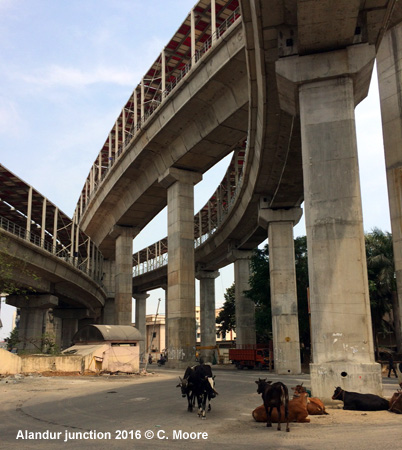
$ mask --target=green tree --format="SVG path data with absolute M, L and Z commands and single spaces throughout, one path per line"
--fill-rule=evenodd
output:
M 216 323 L 219 324 L 218 330 L 220 334 L 224 334 L 232 330 L 235 330 L 236 325 L 235 316 L 235 284 L 233 283 L 226 291 L 224 295 L 225 301 L 222 309 L 216 319 Z
M 367 263 L 369 286 L 370 301 L 373 331 L 377 349 L 377 339 L 378 333 L 388 333 L 395 330 L 395 326 L 391 331 L 388 324 L 384 319 L 385 314 L 390 312 L 393 308 L 394 300 L 396 296 L 396 285 L 392 238 L 392 234 L 375 228 L 369 233 L 365 233 L 365 240 Z
M 310 322 L 309 317 L 308 294 L 309 278 L 308 271 L 307 240 L 306 236 L 296 237 L 294 241 L 296 273 L 297 293 L 298 308 L 299 330 L 300 340 L 306 347 L 310 347 Z
M 254 250 L 250 263 L 251 275 L 249 281 L 250 289 L 244 293 L 247 297 L 253 300 L 256 306 L 255 316 L 257 343 L 266 343 L 272 339 L 272 323 L 271 304 L 270 287 L 269 264 L 269 248 L 266 244 L 263 249 L 258 249 Z
M 262 250 L 260 249 L 254 251 L 251 262 L 250 290 L 246 291 L 246 295 L 254 301 L 256 305 L 256 330 L 258 342 L 267 342 L 268 339 L 272 339 L 272 320 L 269 267 L 269 245 L 267 244 Z M 308 281 L 307 241 L 305 236 L 299 237 L 294 240 L 297 291 L 298 301 L 299 332 L 300 336 L 300 340 L 306 347 L 310 347 L 310 331 L 308 309 L 308 299 L 307 295 Z
M 18 343 L 20 342 L 18 334 L 18 328 L 14 328 L 11 332 L 9 338 L 7 338 L 7 348 L 10 352 L 13 348 L 16 348 Z

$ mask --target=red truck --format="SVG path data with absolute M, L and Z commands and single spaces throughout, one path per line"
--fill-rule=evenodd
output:
M 251 348 L 243 349 L 239 348 L 233 349 L 229 349 L 229 358 L 232 362 L 232 364 L 235 364 L 238 369 L 242 369 L 245 367 L 251 369 L 255 368 L 260 369 L 264 369 L 273 370 L 273 354 L 272 349 L 268 346 L 263 348 Z

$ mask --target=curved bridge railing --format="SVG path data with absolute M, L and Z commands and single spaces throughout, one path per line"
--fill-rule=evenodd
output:
M 54 246 L 49 240 L 43 239 L 39 236 L 16 224 L 1 216 L 0 217 L 0 228 L 22 239 L 35 245 L 59 258 L 83 272 L 93 279 L 97 284 L 102 285 L 102 266 L 103 258 L 100 252 L 87 240 L 84 244 L 88 245 L 85 253 L 75 252 L 72 256 L 70 249 L 59 242 Z

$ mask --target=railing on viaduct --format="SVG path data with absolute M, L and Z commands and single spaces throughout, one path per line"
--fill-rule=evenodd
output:
M 0 217 L 0 228 L 28 242 L 29 242 L 68 263 L 86 274 L 101 286 L 102 284 L 102 271 L 103 259 L 102 255 L 93 243 L 88 238 L 80 245 L 85 245 L 85 251 L 71 252 L 70 248 L 59 241 L 54 245 L 48 240 L 42 238 L 34 233 L 20 226 L 1 216 Z

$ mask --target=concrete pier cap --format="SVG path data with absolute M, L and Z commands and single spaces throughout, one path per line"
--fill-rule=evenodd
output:
M 342 77 L 349 77 L 353 79 L 354 97 L 355 106 L 359 103 L 367 96 L 375 59 L 375 46 L 367 44 L 358 44 L 339 50 L 302 56 L 293 56 L 280 59 L 276 62 L 277 83 L 279 93 L 280 105 L 283 110 L 293 115 L 299 115 L 299 86 L 303 84 L 309 83 Z
M 201 173 L 185 170 L 173 167 L 167 169 L 164 174 L 159 177 L 158 181 L 161 186 L 167 189 L 173 184 L 178 181 L 182 183 L 195 185 L 202 180 L 202 175 Z
M 286 209 L 273 209 L 265 208 L 260 206 L 258 213 L 258 222 L 261 227 L 267 229 L 269 224 L 273 222 L 292 222 L 293 226 L 297 225 L 301 218 L 303 213 L 303 208 L 297 207 Z

